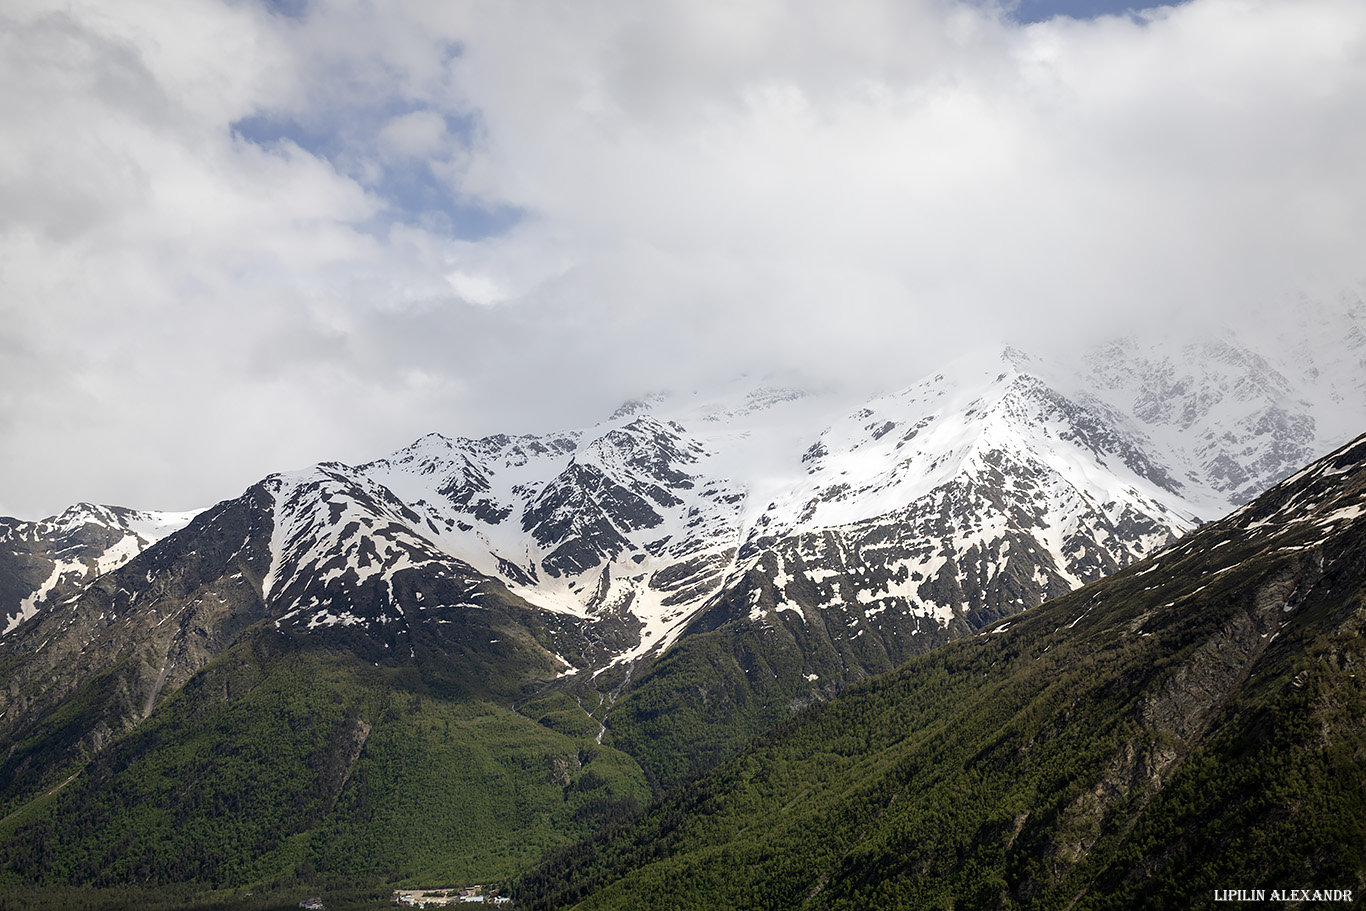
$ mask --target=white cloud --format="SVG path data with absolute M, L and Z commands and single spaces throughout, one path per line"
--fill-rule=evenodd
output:
M 81 497 L 169 509 L 229 495 L 264 473 L 321 458 L 366 459 L 431 429 L 457 433 L 595 420 L 611 399 L 702 375 L 778 368 L 881 384 L 897 382 L 976 333 L 1054 346 L 1140 319 L 1193 313 L 1218 322 L 1286 289 L 1358 279 L 1366 213 L 1366 7 L 1355 0 L 1198 0 L 1148 15 L 1015 26 L 993 8 L 939 0 L 717 4 L 686 2 L 318 2 L 291 20 L 249 3 L 190 0 L 176 4 L 10 3 L 0 29 L 0 429 L 5 503 L 36 514 Z M 456 223 L 481 207 L 522 213 L 510 231 L 473 238 Z M 296 128 L 279 142 L 250 142 L 252 117 Z
M 448 140 L 445 120 L 440 114 L 430 111 L 417 111 L 392 118 L 378 133 L 378 143 L 381 154 L 387 159 L 400 160 L 415 158 L 428 159 L 439 155 L 445 151 Z

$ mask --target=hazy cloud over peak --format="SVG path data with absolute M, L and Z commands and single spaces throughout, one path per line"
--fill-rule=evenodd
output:
M 430 430 L 459 434 L 583 424 L 640 391 L 743 371 L 797 371 L 820 381 L 885 386 L 912 379 L 963 341 L 985 333 L 1026 346 L 1062 347 L 1145 320 L 1187 318 L 1217 324 L 1301 289 L 1357 282 L 1366 213 L 1366 7 L 1355 0 L 1198 0 L 1135 14 L 1020 22 L 1025 5 L 949 2 L 768 3 L 321 2 L 292 4 L 187 0 L 178 4 L 17 3 L 0 19 L 0 381 L 0 463 L 6 470 L 0 508 L 35 517 L 79 498 L 176 509 L 231 495 L 264 473 L 324 458 L 369 459 Z

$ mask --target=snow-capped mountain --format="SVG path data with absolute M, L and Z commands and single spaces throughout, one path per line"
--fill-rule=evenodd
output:
M 992 357 L 966 359 L 902 392 L 874 400 L 832 425 L 805 453 L 806 476 L 768 504 L 746 536 L 727 601 L 743 593 L 754 621 L 769 611 L 834 612 L 846 616 L 852 636 L 874 633 L 890 618 L 918 616 L 918 628 L 968 629 L 1075 588 L 1168 544 L 1200 521 L 1197 505 L 1184 498 L 1168 467 L 1146 456 L 1140 440 L 1093 403 L 1069 397 L 1039 377 L 1027 356 L 1009 349 Z
M 633 630 L 630 647 L 610 647 L 618 658 L 637 657 L 676 639 L 705 607 L 758 621 L 768 612 L 834 611 L 846 616 L 852 637 L 873 618 L 914 617 L 918 627 L 962 632 L 1070 590 L 1159 549 L 1204 520 L 1218 517 L 1338 440 L 1318 434 L 1313 405 L 1263 357 L 1229 342 L 1172 348 L 1126 340 L 1094 354 L 1080 371 L 1068 371 L 1009 348 L 967 356 L 902 390 L 839 411 L 838 397 L 771 389 L 665 396 L 629 403 L 594 428 L 542 436 L 453 439 L 433 434 L 384 459 L 353 468 L 332 464 L 280 476 L 274 563 L 267 594 L 289 621 L 307 625 L 366 622 L 341 589 L 379 579 L 379 616 L 397 570 L 452 564 L 499 581 L 527 602 L 594 624 L 611 616 Z
M 25 620 L 35 615 L 44 603 L 61 600 L 79 591 L 86 583 L 123 565 L 148 547 L 188 524 L 196 512 L 150 512 L 80 503 L 65 510 L 59 515 L 35 523 L 0 517 L 0 631 L 7 634 Z
M 1180 479 L 1189 482 L 1188 498 L 1210 492 L 1210 507 L 1244 503 L 1311 460 L 1359 434 L 1366 409 L 1366 300 L 1359 296 L 1330 301 L 1302 298 L 1294 306 L 1249 313 L 1242 335 L 1230 332 L 1202 340 L 1125 338 L 1085 354 L 1083 375 L 1091 394 L 1131 420 L 1157 456 L 1181 471 Z
M 656 395 L 626 404 L 594 427 L 539 435 L 458 438 L 432 434 L 387 457 L 355 467 L 332 462 L 272 476 L 209 511 L 173 516 L 81 506 L 45 523 L 5 523 L 5 652 L 44 655 L 32 668 L 45 675 L 64 663 L 125 669 L 128 711 L 143 717 L 250 625 L 266 622 L 286 636 L 324 638 L 380 662 L 442 655 L 442 667 L 513 667 L 506 683 L 576 675 L 588 682 L 613 665 L 625 672 L 691 634 L 729 628 L 738 638 L 776 636 L 794 644 L 793 666 L 812 693 L 834 688 L 1124 567 L 1232 508 L 1357 431 L 1352 416 L 1366 414 L 1366 306 L 1340 312 L 1342 325 L 1305 329 L 1332 337 L 1277 360 L 1232 337 L 1198 344 L 1125 339 L 1064 364 L 1001 347 L 961 357 L 900 390 L 869 398 L 740 384 L 719 390 Z M 471 669 L 449 686 L 484 687 Z M 62 694 L 60 681 L 20 714 Z M 18 702 L 0 706 L 13 722 Z M 12 700 L 26 685 L 10 681 Z
M 763 390 L 729 398 L 679 397 L 632 404 L 593 429 L 544 437 L 452 439 L 431 435 L 386 459 L 353 468 L 331 464 L 271 479 L 277 501 L 272 566 L 264 594 L 284 624 L 321 625 L 379 623 L 401 611 L 393 588 L 396 575 L 409 570 L 474 572 L 498 580 L 526 601 L 595 625 L 610 617 L 634 631 L 628 647 L 612 647 L 618 658 L 638 656 L 673 641 L 709 600 L 743 589 L 756 621 L 766 609 L 835 606 L 977 626 L 982 609 L 992 616 L 1034 604 L 1132 561 L 1194 526 L 1199 519 L 1167 472 L 1094 410 L 1065 397 L 1015 363 L 1024 357 L 1012 351 L 966 362 L 898 394 L 871 401 L 812 435 L 812 416 L 831 406 L 819 397 Z
M 395 575 L 416 570 L 494 580 L 528 603 L 593 625 L 610 616 L 620 624 L 602 647 L 617 658 L 637 657 L 676 639 L 705 606 L 758 621 L 769 611 L 849 613 L 851 636 L 871 617 L 912 616 L 917 623 L 964 631 L 1081 585 L 1154 551 L 1205 520 L 1218 517 L 1349 435 L 1365 400 L 1366 306 L 1346 310 L 1345 329 L 1301 322 L 1301 331 L 1334 332 L 1340 343 L 1319 369 L 1301 344 L 1279 369 L 1267 357 L 1229 337 L 1199 344 L 1123 339 L 1089 353 L 1075 370 L 1006 347 L 963 356 L 902 390 L 865 401 L 743 384 L 713 393 L 659 395 L 629 403 L 595 427 L 543 435 L 470 439 L 430 435 L 387 457 L 354 468 L 334 462 L 271 477 L 270 564 L 259 593 L 278 623 L 304 627 L 382 623 L 398 614 Z M 193 517 L 75 506 L 56 520 L 5 525 L 11 549 L 26 547 L 23 571 L 8 573 L 7 630 L 124 561 Z

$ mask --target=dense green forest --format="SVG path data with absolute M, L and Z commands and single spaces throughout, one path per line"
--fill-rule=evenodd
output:
M 792 715 L 794 699 L 810 690 L 804 685 L 802 655 L 783 643 L 757 640 L 745 630 L 723 629 L 685 638 L 666 654 L 618 702 L 606 720 L 611 743 L 637 758 L 657 790 L 670 788 L 691 775 L 737 753 L 751 738 Z
M 735 754 L 751 739 L 808 705 L 837 696 L 846 685 L 892 669 L 907 658 L 941 644 L 969 629 L 960 619 L 945 627 L 930 618 L 913 614 L 881 616 L 876 626 L 861 620 L 857 629 L 848 626 L 848 618 L 813 607 L 769 611 L 761 624 L 749 619 L 750 603 L 773 608 L 771 591 L 741 587 L 703 612 L 679 641 L 634 679 L 606 718 L 608 741 L 637 758 L 656 790 L 663 791 Z
M 217 890 L 198 884 L 180 884 L 150 887 L 145 886 L 91 887 L 65 886 L 13 886 L 0 890 L 0 911 L 297 911 L 300 902 L 307 897 L 322 897 L 328 911 L 362 911 L 391 905 L 392 887 L 373 881 L 321 878 L 310 881 L 289 880 L 241 888 Z
M 225 888 L 270 882 L 283 875 L 297 879 L 375 877 L 391 882 L 489 882 L 512 876 L 547 852 L 634 810 L 651 795 L 640 769 L 627 755 L 595 742 L 599 726 L 567 695 L 552 690 L 513 705 L 429 694 L 411 667 L 376 667 L 345 652 L 302 647 L 266 628 L 233 648 L 171 698 L 127 738 L 100 753 L 64 787 L 13 812 L 0 826 L 0 885 L 152 885 L 187 882 Z

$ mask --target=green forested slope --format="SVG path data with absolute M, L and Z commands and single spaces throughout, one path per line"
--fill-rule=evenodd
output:
M 784 725 L 708 775 L 683 785 L 636 823 L 563 851 L 520 883 L 520 898 L 536 908 L 1185 908 L 1209 905 L 1214 889 L 1366 889 L 1366 442 L 1360 440 L 1226 521 L 1212 524 L 1156 559 L 920 658 Z
M 773 610 L 771 592 L 741 585 L 707 609 L 684 635 L 627 687 L 606 718 L 609 741 L 637 758 L 657 789 L 665 790 L 735 754 L 750 740 L 809 704 L 833 698 L 847 685 L 891 669 L 908 658 L 970 631 L 960 617 L 944 627 L 926 616 L 887 611 L 876 617 L 851 620 L 843 610 L 825 610 L 808 603 L 799 609 Z M 750 592 L 757 592 L 759 606 L 770 608 L 760 623 L 749 618 Z
M 555 846 L 564 844 L 646 799 L 649 793 L 639 767 L 625 755 L 594 742 L 598 727 L 564 694 L 546 693 L 515 711 L 511 703 L 449 698 L 428 690 L 415 667 L 369 665 L 348 652 L 299 643 L 263 626 L 187 683 L 129 736 L 102 751 L 66 786 L 13 812 L 0 826 L 0 885 L 25 883 L 114 885 L 185 882 L 232 886 L 286 877 L 376 876 L 395 881 L 482 882 L 509 877 Z
M 656 790 L 672 787 L 696 771 L 706 769 L 738 752 L 753 737 L 792 715 L 797 702 L 811 690 L 802 675 L 806 662 L 797 647 L 771 636 L 767 641 L 745 628 L 728 628 L 683 637 L 624 693 L 605 720 L 611 743 L 638 759 Z

